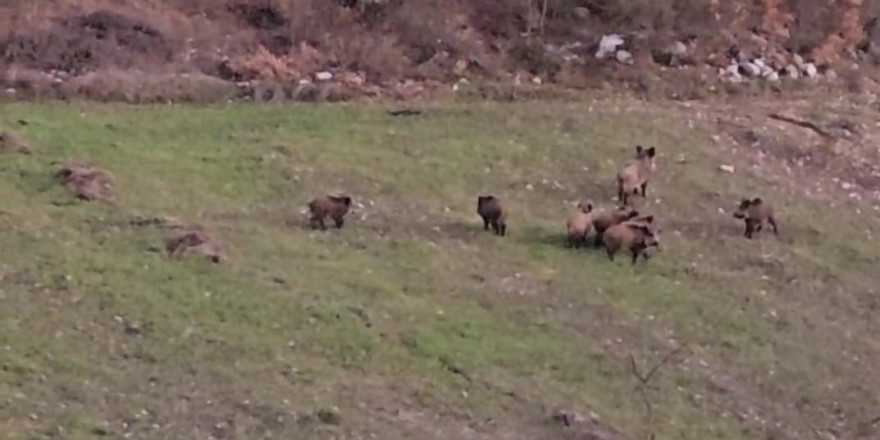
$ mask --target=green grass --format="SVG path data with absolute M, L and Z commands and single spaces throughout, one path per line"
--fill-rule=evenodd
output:
M 39 150 L 34 155 L 0 155 L 0 305 L 0 414 L 10 438 L 89 438 L 130 433 L 135 438 L 358 438 L 547 438 L 559 432 L 545 421 L 554 407 L 599 413 L 603 422 L 636 439 L 653 430 L 659 439 L 754 439 L 775 428 L 792 439 L 834 426 L 852 436 L 879 405 L 876 277 L 880 228 L 870 216 L 838 215 L 826 202 L 795 195 L 774 176 L 716 173 L 717 162 L 730 159 L 709 148 L 709 127 L 690 128 L 668 109 L 620 100 L 604 111 L 582 104 L 432 104 L 420 118 L 391 118 L 379 106 L 134 106 L 78 104 L 0 104 L 0 127 L 14 128 Z M 612 262 L 600 251 L 574 252 L 562 247 L 564 219 L 574 200 L 587 196 L 603 207 L 611 206 L 613 174 L 637 143 L 659 147 L 660 173 L 638 205 L 661 219 L 664 249 L 647 264 Z M 230 260 L 219 266 L 194 258 L 171 262 L 155 250 L 172 232 L 125 224 L 134 215 L 172 216 L 203 227 L 222 244 Z M 77 202 L 50 178 L 56 163 L 82 159 L 114 174 L 118 205 Z M 304 229 L 303 207 L 314 196 L 336 190 L 347 191 L 359 205 L 343 230 L 318 233 Z M 782 231 L 779 241 L 767 233 L 749 242 L 729 212 L 741 195 L 755 193 L 777 203 Z M 501 196 L 511 212 L 508 238 L 484 233 L 474 211 L 477 194 Z M 645 370 L 681 343 L 689 346 L 651 379 L 652 425 L 629 368 L 631 354 Z M 339 423 L 322 423 L 317 413 L 338 407 Z

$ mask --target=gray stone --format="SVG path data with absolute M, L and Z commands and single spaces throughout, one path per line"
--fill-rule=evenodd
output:
M 791 79 L 796 80 L 800 78 L 800 72 L 797 66 L 793 64 L 791 64 L 783 68 L 783 72 L 787 77 Z
M 600 59 L 604 58 L 610 54 L 615 53 L 618 47 L 625 43 L 623 39 L 620 35 L 616 34 L 610 34 L 602 37 L 599 43 L 599 47 L 597 51 L 595 56 Z
M 739 64 L 739 66 L 742 72 L 746 75 L 752 77 L 757 77 L 761 75 L 761 71 L 760 67 L 753 63 L 749 62 L 743 62 Z
M 816 66 L 812 63 L 807 63 L 802 66 L 802 70 L 805 76 L 812 79 L 812 78 L 816 78 L 818 75 L 818 70 Z
M 325 72 L 320 72 L 315 75 L 316 80 L 321 81 L 327 81 L 333 78 L 333 74 L 329 72 L 323 71 Z
M 683 56 L 687 54 L 688 50 L 687 46 L 681 41 L 677 41 L 670 45 L 668 50 L 672 55 L 679 56 Z
M 726 68 L 721 70 L 720 75 L 721 79 L 736 83 L 740 83 L 743 79 L 739 71 L 739 64 L 732 64 Z
M 319 88 L 315 85 L 309 82 L 305 82 L 298 84 L 292 92 L 291 97 L 292 100 L 306 102 L 313 102 L 317 101 L 320 93 Z
M 617 61 L 623 64 L 632 64 L 633 62 L 633 57 L 631 53 L 625 50 L 620 50 L 616 52 L 616 57 Z

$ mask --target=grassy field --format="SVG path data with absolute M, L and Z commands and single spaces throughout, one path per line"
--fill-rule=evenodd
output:
M 735 174 L 718 172 L 718 164 L 740 161 L 715 145 L 711 126 L 691 122 L 668 107 L 621 100 L 591 103 L 431 104 L 420 117 L 390 117 L 379 105 L 317 106 L 139 106 L 44 103 L 0 104 L 0 128 L 14 129 L 34 148 L 34 154 L 0 153 L 0 415 L 4 438 L 190 438 L 503 439 L 588 438 L 549 419 L 554 410 L 564 409 L 595 418 L 630 439 L 734 439 L 877 438 L 870 420 L 880 415 L 880 324 L 877 319 L 880 226 L 868 206 L 827 195 L 807 198 L 787 178 L 738 168 Z M 612 206 L 614 173 L 638 143 L 659 148 L 658 175 L 636 207 L 659 217 L 664 248 L 646 264 L 609 260 L 602 252 L 565 249 L 564 220 L 578 198 L 589 198 L 602 208 Z M 128 224 L 134 216 L 170 216 L 202 227 L 223 245 L 228 260 L 218 266 L 197 257 L 171 262 L 158 250 L 173 231 Z M 77 201 L 51 177 L 58 164 L 70 159 L 86 161 L 115 175 L 116 204 Z M 304 206 L 312 197 L 333 191 L 347 191 L 357 204 L 344 229 L 317 233 L 305 228 Z M 778 240 L 766 231 L 750 242 L 730 213 L 743 196 L 760 196 L 777 204 L 781 231 Z M 500 196 L 511 210 L 507 238 L 484 232 L 475 211 L 478 193 Z M 659 368 L 642 396 L 631 368 L 631 357 L 643 375 L 669 352 L 685 347 Z

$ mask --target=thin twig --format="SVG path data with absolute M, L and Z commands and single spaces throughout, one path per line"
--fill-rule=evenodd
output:
M 648 374 L 644 376 L 640 374 L 637 364 L 633 355 L 631 353 L 629 356 L 631 372 L 639 382 L 636 388 L 641 396 L 646 409 L 647 424 L 649 427 L 650 431 L 648 436 L 649 440 L 654 440 L 656 436 L 653 430 L 653 411 L 652 406 L 648 397 L 646 389 L 650 386 L 649 382 L 653 378 L 660 368 L 676 355 L 682 351 L 687 346 L 685 344 L 667 353 L 657 364 L 652 367 Z
M 776 113 L 772 113 L 767 116 L 773 119 L 792 124 L 812 130 L 816 133 L 826 138 L 835 138 L 832 134 L 813 122 L 799 119 L 789 116 Z
M 649 382 L 654 375 L 658 370 L 658 369 L 666 363 L 673 357 L 683 350 L 686 345 L 683 345 L 670 352 L 657 364 L 651 369 L 649 373 L 645 378 L 645 383 Z
M 543 37 L 545 30 L 545 19 L 546 17 L 549 0 L 544 0 L 543 3 L 540 20 L 540 32 Z

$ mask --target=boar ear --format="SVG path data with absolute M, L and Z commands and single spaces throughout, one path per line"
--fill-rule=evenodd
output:
M 647 154 L 649 158 L 653 158 L 655 156 L 656 152 L 656 148 L 652 146 L 653 147 L 648 148 L 647 150 Z
M 762 199 L 758 197 L 759 198 L 755 198 L 751 201 L 751 205 L 759 205 L 762 203 Z
M 636 148 L 636 152 L 637 154 L 641 154 L 643 150 L 643 147 L 641 145 L 637 145 Z
M 653 215 L 649 215 L 645 217 L 645 221 L 650 224 L 651 222 L 652 224 L 654 220 L 654 216 Z

